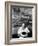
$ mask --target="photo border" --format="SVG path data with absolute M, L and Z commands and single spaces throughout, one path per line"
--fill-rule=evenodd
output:
M 35 16 L 36 14 L 35 22 L 36 20 L 35 24 L 36 28 L 35 27 L 36 32 L 35 37 L 36 35 L 35 40 L 36 41 L 32 41 L 24 42 L 26 41 L 22 42 L 18 43 L 20 42 L 16 43 L 14 43 L 14 44 L 20 44 L 31 43 L 36 43 L 37 41 L 37 4 L 35 3 L 29 3 L 23 2 L 25 3 L 21 2 L 17 2 L 7 1 L 5 3 L 5 44 L 9 44 L 7 45 L 13 44 L 13 43 L 12 43 L 9 42 L 11 38 L 10 39 L 9 32 L 10 34 L 9 29 L 9 4 L 11 3 L 22 4 L 30 5 L 34 5 L 36 7 L 35 10 Z

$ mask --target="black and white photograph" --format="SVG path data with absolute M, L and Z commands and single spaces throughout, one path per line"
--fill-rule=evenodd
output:
M 13 44 L 26 43 L 33 43 L 37 42 L 37 4 L 33 3 L 29 3 L 17 2 L 6 2 L 5 5 L 5 16 L 6 14 L 5 19 L 5 40 L 6 44 Z
M 22 7 L 18 6 L 20 7 L 15 7 L 11 6 L 12 11 L 11 9 L 12 22 L 12 38 L 28 38 L 32 37 L 32 8 L 28 7 Z

